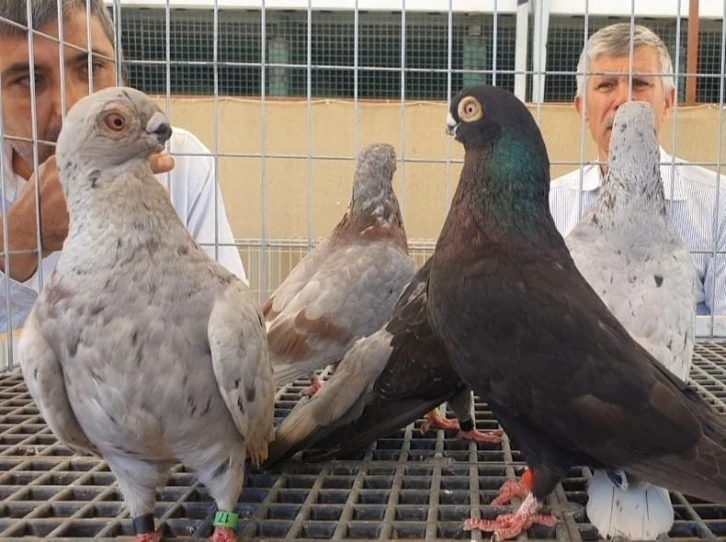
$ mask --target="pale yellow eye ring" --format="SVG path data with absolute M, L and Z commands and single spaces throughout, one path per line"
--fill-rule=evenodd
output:
M 459 103 L 457 111 L 458 115 L 463 122 L 475 122 L 482 118 L 483 114 L 483 110 L 478 100 L 472 96 L 466 96 Z

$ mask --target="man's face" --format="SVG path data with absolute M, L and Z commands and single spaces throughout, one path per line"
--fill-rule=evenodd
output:
M 590 61 L 589 70 L 592 74 L 587 79 L 587 104 L 580 95 L 575 98 L 575 105 L 581 116 L 584 112 L 588 128 L 598 148 L 599 157 L 602 162 L 607 160 L 612 124 L 615 113 L 621 104 L 628 101 L 628 74 L 630 70 L 630 55 L 614 57 L 602 55 Z M 671 89 L 668 93 L 664 93 L 663 78 L 657 75 L 646 75 L 650 73 L 661 73 L 660 64 L 657 50 L 649 46 L 638 46 L 633 52 L 632 100 L 649 102 L 653 106 L 656 117 L 656 128 L 658 135 L 662 125 L 671 113 L 674 103 L 675 89 Z M 597 74 L 603 71 L 607 74 Z
M 30 60 L 27 36 L 0 36 L 0 69 L 2 89 L 2 110 L 5 134 L 13 136 L 32 138 Z M 40 140 L 55 142 L 60 132 L 63 111 L 61 99 L 61 49 L 57 42 L 43 36 L 35 35 L 33 42 L 37 135 Z M 89 94 L 88 45 L 87 15 L 85 10 L 80 9 L 66 17 L 63 24 L 64 42 L 80 47 L 80 50 L 66 45 L 63 50 L 66 112 L 77 100 Z M 92 57 L 93 91 L 115 85 L 114 49 L 97 18 L 93 17 L 91 21 L 91 51 L 98 54 Z M 16 155 L 13 159 L 13 165 L 16 172 L 27 178 L 32 172 L 33 164 L 33 145 L 29 142 L 10 140 Z M 36 30 L 55 38 L 59 36 L 57 20 L 41 26 Z M 54 146 L 38 144 L 38 165 L 54 153 Z

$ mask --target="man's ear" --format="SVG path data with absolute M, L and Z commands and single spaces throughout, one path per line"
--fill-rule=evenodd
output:
M 581 117 L 584 115 L 583 108 L 582 98 L 579 94 L 575 96 L 574 100 L 574 104 L 575 108 L 580 116 Z
M 665 123 L 669 119 L 675 105 L 676 91 L 675 87 L 673 87 L 665 94 L 665 98 L 664 117 L 662 122 Z

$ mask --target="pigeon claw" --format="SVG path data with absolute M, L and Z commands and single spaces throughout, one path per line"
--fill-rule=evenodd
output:
M 209 542 L 237 542 L 237 538 L 235 534 L 234 530 L 228 527 L 215 527 L 214 531 L 209 539 Z
M 520 514 L 519 512 L 514 514 L 507 514 L 499 516 L 493 520 L 470 519 L 465 522 L 463 528 L 466 532 L 474 529 L 493 533 L 492 540 L 497 541 L 508 540 L 516 538 L 521 534 L 534 525 L 539 524 L 552 527 L 558 522 L 554 516 L 547 514 Z
M 457 439 L 462 440 L 466 440 L 485 443 L 500 443 L 502 439 L 503 430 L 499 429 L 488 432 L 481 432 L 475 429 L 467 431 L 460 431 L 456 436 Z
M 458 419 L 448 419 L 440 415 L 438 409 L 436 409 L 425 415 L 425 419 L 420 428 L 422 435 L 432 429 L 441 429 L 445 431 L 454 431 L 452 430 L 460 431 L 460 428 Z
M 158 530 L 153 532 L 140 534 L 135 535 L 134 542 L 160 542 L 162 537 L 162 533 Z
M 491 502 L 491 506 L 497 506 L 509 503 L 514 497 L 518 497 L 523 500 L 530 495 L 531 489 L 533 482 L 533 475 L 531 470 L 527 469 L 519 480 L 508 480 L 500 487 L 498 496 Z
M 536 524 L 552 527 L 557 524 L 557 519 L 552 515 L 539 513 L 541 506 L 540 502 L 535 498 L 533 494 L 528 492 L 527 496 L 522 503 L 518 510 L 513 514 L 506 514 L 498 516 L 495 520 L 470 519 L 465 522 L 463 528 L 466 532 L 475 529 L 493 533 L 492 540 L 495 541 L 507 540 L 515 538 Z

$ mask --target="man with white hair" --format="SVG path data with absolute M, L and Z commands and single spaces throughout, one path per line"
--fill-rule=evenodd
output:
M 666 46 L 656 34 L 644 26 L 618 23 L 603 28 L 593 34 L 584 47 L 577 68 L 577 93 L 573 102 L 577 110 L 584 118 L 590 134 L 597 146 L 599 163 L 588 163 L 579 169 L 553 180 L 550 187 L 550 209 L 558 229 L 563 236 L 567 235 L 597 198 L 601 181 L 606 168 L 612 123 L 615 113 L 621 104 L 628 100 L 629 71 L 632 72 L 632 100 L 648 101 L 655 109 L 657 134 L 673 112 L 675 93 L 672 62 Z M 702 284 L 697 306 L 698 314 L 726 314 L 726 255 L 713 256 L 714 240 L 719 251 L 726 249 L 726 187 L 717 188 L 716 173 L 670 155 L 661 147 L 661 171 L 670 219 L 691 253 Z M 633 41 L 632 71 L 630 69 L 631 36 Z M 582 177 L 582 204 L 580 210 L 580 181 Z M 719 191 L 718 203 L 721 210 L 716 215 L 716 202 Z
M 21 327 L 42 285 L 46 283 L 55 266 L 68 231 L 68 215 L 53 154 L 64 112 L 89 92 L 89 85 L 95 90 L 117 85 L 116 53 L 113 22 L 103 0 L 60 0 L 63 46 L 59 46 L 59 0 L 0 0 L 0 89 L 3 135 L 0 165 L 5 199 L 0 224 L 0 331 Z M 151 166 L 161 183 L 168 184 L 170 199 L 179 217 L 202 248 L 246 283 L 247 277 L 229 225 L 220 191 L 215 189 L 215 165 L 208 149 L 190 132 L 174 127 L 167 154 L 152 155 Z M 38 168 L 35 172 L 32 122 L 36 124 Z M 34 29 L 31 54 L 26 29 L 29 25 Z M 32 17 L 28 25 L 26 1 L 31 3 Z M 39 193 L 39 210 L 36 210 L 36 186 Z M 89 67 L 88 50 L 93 54 Z M 39 213 L 40 233 L 37 226 Z

